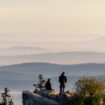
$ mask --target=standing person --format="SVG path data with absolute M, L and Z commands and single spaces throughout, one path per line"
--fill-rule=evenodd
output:
M 65 86 L 67 82 L 67 77 L 65 76 L 65 72 L 61 72 L 63 73 L 59 76 L 60 89 L 60 96 L 63 92 L 64 93 Z

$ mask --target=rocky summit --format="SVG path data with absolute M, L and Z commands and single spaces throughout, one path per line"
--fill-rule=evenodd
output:
M 63 102 L 70 98 L 72 95 L 73 94 L 68 91 L 67 93 L 66 91 L 64 95 L 59 95 L 55 93 L 49 93 L 49 92 L 45 90 L 42 90 L 37 93 L 33 93 L 29 91 L 23 91 L 22 96 L 23 101 L 23 105 L 59 105 Z

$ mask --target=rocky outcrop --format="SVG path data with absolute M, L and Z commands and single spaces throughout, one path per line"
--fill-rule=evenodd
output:
M 6 104 L 0 103 L 0 105 L 4 105 Z
M 24 91 L 22 94 L 23 101 L 23 105 L 59 105 L 59 103 L 53 100 L 46 98 L 34 93 L 28 91 Z
M 68 91 L 61 95 L 58 94 L 54 91 L 49 91 L 45 89 L 41 89 L 41 90 L 34 91 L 34 93 L 33 93 L 29 91 L 23 91 L 22 97 L 23 99 L 23 105 L 59 105 L 63 103 L 71 98 L 72 95 L 73 97 L 73 93 L 69 91 Z

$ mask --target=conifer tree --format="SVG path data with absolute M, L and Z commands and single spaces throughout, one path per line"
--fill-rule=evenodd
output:
M 34 84 L 35 88 L 35 92 L 34 90 L 35 93 L 38 89 L 41 90 L 43 88 L 45 88 L 45 81 L 43 76 L 41 75 L 43 74 L 39 74 L 38 78 L 39 80 L 40 81 L 36 84 Z
M 14 105 L 13 100 L 12 102 L 11 94 L 10 96 L 8 88 L 5 88 L 3 93 L 1 93 L 2 97 L 2 104 L 5 105 Z

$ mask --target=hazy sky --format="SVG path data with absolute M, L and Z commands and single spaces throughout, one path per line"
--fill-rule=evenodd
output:
M 59 43 L 63 45 L 76 41 L 83 41 L 95 39 L 95 38 L 103 36 L 105 32 L 105 0 L 0 0 L 0 40 L 6 40 L 13 41 L 14 45 L 18 42 L 14 42 L 16 41 L 25 41 L 21 44 L 24 44 L 24 42 L 33 42 L 37 44 L 50 44 Z M 8 44 L 12 45 L 11 43 Z

